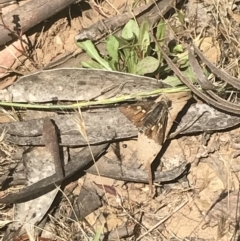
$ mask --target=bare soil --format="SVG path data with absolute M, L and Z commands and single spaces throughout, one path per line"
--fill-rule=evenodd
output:
M 129 220 L 133 223 L 138 223 L 139 228 L 132 235 L 137 238 L 129 238 L 124 240 L 135 240 L 152 227 L 154 229 L 140 240 L 168 240 L 172 238 L 181 239 L 193 237 L 208 240 L 230 240 L 234 235 L 235 220 L 226 216 L 237 209 L 238 202 L 230 201 L 235 199 L 229 195 L 224 211 L 214 210 L 211 214 L 206 216 L 207 212 L 219 197 L 223 190 L 237 190 L 239 186 L 239 168 L 240 160 L 237 156 L 239 128 L 231 131 L 212 134 L 209 140 L 205 146 L 201 135 L 181 137 L 177 139 L 178 148 L 192 165 L 188 177 L 190 185 L 186 188 L 180 183 L 165 185 L 157 188 L 158 197 L 152 198 L 148 195 L 148 185 L 128 183 L 87 174 L 85 180 L 112 186 L 116 189 L 118 196 L 108 195 L 108 203 L 88 216 L 85 222 L 80 224 L 87 234 L 90 226 L 95 231 L 99 230 L 102 224 L 110 230 L 120 227 Z M 40 70 L 55 58 L 72 51 L 80 51 L 74 43 L 74 37 L 80 29 L 90 26 L 104 17 L 95 10 L 91 9 L 87 3 L 81 3 L 72 6 L 53 17 L 38 25 L 27 33 L 28 37 L 33 45 L 31 59 L 18 55 L 18 60 L 10 64 L 11 69 L 24 75 Z M 216 16 L 216 7 L 221 18 L 228 2 L 201 1 L 204 7 L 200 9 L 201 13 L 193 24 L 190 19 L 195 17 L 196 1 L 190 0 L 182 5 L 182 11 L 189 20 L 188 29 L 184 29 L 182 36 L 191 34 L 197 38 L 193 30 L 195 24 L 201 29 L 206 28 L 210 36 L 202 38 L 205 44 L 203 50 L 206 57 L 211 58 L 212 62 L 217 63 L 221 60 L 221 67 L 226 68 L 237 59 L 233 56 L 226 64 L 220 57 L 222 41 L 217 38 L 216 26 L 211 22 L 207 28 L 204 24 L 209 15 Z M 104 1 L 99 5 L 106 16 L 112 16 L 116 14 L 116 8 L 121 14 L 132 1 L 120 0 L 112 0 Z M 123 161 L 130 166 L 137 165 L 132 161 L 136 151 L 136 140 L 131 140 L 119 144 Z M 69 228 L 59 225 L 52 221 L 58 231 L 57 236 L 64 238 L 59 240 L 67 240 L 68 234 L 72 232 L 73 227 Z M 4 141 L 1 145 L 1 151 L 5 157 L 1 165 L 5 165 L 7 160 L 11 162 L 11 156 L 13 152 L 11 145 L 7 148 Z M 15 81 L 15 75 L 11 74 L 3 79 L 0 85 L 1 89 Z M 0 222 L 11 220 L 12 210 L 1 213 Z M 10 121 L 9 115 L 1 114 L 1 122 Z M 238 77 L 238 68 L 231 68 L 230 72 Z M 81 187 L 83 180 L 78 180 L 78 188 L 74 191 L 77 193 Z M 69 67 L 79 67 L 80 63 L 73 62 Z M 168 21 L 175 21 L 176 15 L 172 15 Z M 166 159 L 165 168 L 171 164 Z M 236 17 L 232 21 L 238 22 L 237 15 Z M 3 231 L 6 226 L 2 223 Z M 239 39 L 235 34 L 234 39 Z M 224 26 L 220 29 L 224 32 Z M 127 148 L 123 148 L 126 143 Z

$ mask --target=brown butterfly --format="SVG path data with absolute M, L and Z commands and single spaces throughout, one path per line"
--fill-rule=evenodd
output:
M 158 102 L 150 101 L 144 101 L 134 104 L 122 105 L 119 107 L 121 112 L 138 128 L 140 133 L 144 133 L 148 138 L 153 139 L 157 143 L 161 145 L 164 141 L 168 117 L 168 110 L 170 106 L 170 101 L 164 99 Z

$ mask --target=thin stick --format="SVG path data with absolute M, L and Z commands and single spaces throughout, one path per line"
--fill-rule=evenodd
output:
M 56 105 L 50 104 L 46 105 L 42 104 L 26 104 L 14 102 L 0 102 L 0 106 L 5 106 L 23 108 L 29 109 L 27 108 L 36 109 L 75 109 L 92 106 L 114 104 L 122 102 L 122 101 L 135 100 L 139 98 L 146 98 L 151 97 L 158 96 L 162 93 L 173 93 L 187 91 L 191 91 L 185 86 L 182 87 L 174 88 L 164 88 L 158 89 L 148 92 L 140 92 L 135 94 L 129 95 L 125 95 L 108 99 L 93 101 L 91 101 L 79 102 L 67 105 Z

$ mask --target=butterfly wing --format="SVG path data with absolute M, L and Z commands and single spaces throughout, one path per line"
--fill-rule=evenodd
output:
M 152 139 L 157 143 L 161 145 L 164 141 L 166 128 L 167 124 L 168 114 L 168 104 L 164 101 L 157 102 L 157 103 L 153 101 L 150 101 L 146 102 L 139 102 L 135 104 L 127 105 L 123 105 L 119 107 L 121 112 L 137 127 L 138 127 L 140 132 L 145 134 L 148 138 Z
M 167 105 L 162 101 L 155 104 L 152 109 L 151 112 L 147 113 L 143 121 L 143 125 L 142 128 L 147 136 L 152 139 L 161 146 L 165 139 L 165 134 L 167 125 L 168 115 L 168 105 Z
M 120 110 L 136 127 L 141 128 L 143 125 L 143 121 L 146 114 L 147 113 L 151 110 L 152 106 L 155 102 L 153 101 L 150 101 L 146 102 L 139 102 L 135 104 L 124 104 L 119 107 Z

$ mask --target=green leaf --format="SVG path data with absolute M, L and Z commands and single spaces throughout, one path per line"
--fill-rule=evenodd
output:
M 166 31 L 166 24 L 163 18 L 158 24 L 157 26 L 156 37 L 157 41 L 159 42 L 160 46 L 162 46 L 164 42 Z M 159 63 L 161 65 L 163 61 L 163 59 L 162 54 L 157 45 L 155 46 L 158 57 Z
M 85 61 L 81 62 L 82 67 L 86 68 L 95 69 L 106 69 L 104 67 L 95 61 L 90 61 L 86 62 Z
M 181 24 L 184 25 L 185 23 L 185 16 L 182 11 L 178 11 L 177 16 L 178 14 L 178 18 Z
M 144 58 L 149 51 L 150 41 L 149 29 L 149 25 L 147 21 L 143 21 L 143 22 L 140 27 L 139 31 L 139 35 L 138 42 L 140 46 L 140 48 L 142 52 L 142 56 L 144 56 Z
M 167 78 L 163 80 L 163 82 L 173 87 L 175 87 L 181 85 L 182 85 L 182 83 L 178 77 L 176 76 L 168 76 Z M 192 70 L 190 69 L 192 68 L 187 68 L 186 70 L 182 71 L 182 72 L 186 78 L 187 78 L 192 82 L 194 83 L 196 80 L 195 76 Z
M 157 27 L 156 35 L 156 39 L 160 42 L 163 42 L 165 37 L 166 29 L 166 24 L 163 18 L 158 24 Z
M 92 241 L 99 241 L 102 233 L 103 233 L 104 225 L 103 223 L 102 225 L 98 230 L 95 235 Z
M 126 72 L 131 73 L 135 73 L 134 71 L 135 67 L 138 62 L 138 58 L 136 52 L 129 48 L 125 48 L 124 50 L 123 48 L 123 52 L 124 56 L 123 57 L 126 69 Z
M 182 83 L 178 77 L 176 76 L 169 76 L 162 81 L 163 82 L 173 87 L 175 87 L 181 85 L 182 85 Z
M 146 57 L 140 61 L 138 63 L 135 68 L 135 74 L 142 75 L 149 73 L 154 73 L 152 72 L 156 71 L 159 66 L 159 62 L 156 58 L 149 56 Z
M 105 68 L 103 69 L 111 70 L 111 69 L 107 61 L 102 58 L 99 54 L 97 50 L 92 42 L 93 41 L 87 40 L 86 41 L 80 42 L 76 42 L 76 45 L 85 51 L 86 51 L 86 52 L 90 57 L 94 59 L 100 64 Z
M 137 23 L 135 23 L 137 22 L 131 19 L 124 27 L 122 31 L 122 37 L 127 40 L 130 40 L 135 38 L 136 36 L 138 39 L 139 33 L 139 27 Z
M 112 59 L 112 61 L 116 62 L 117 64 L 118 60 L 118 56 L 119 42 L 115 36 L 111 35 L 110 35 L 107 40 L 106 44 L 106 48 L 109 55 Z
M 179 67 L 180 65 L 180 68 L 185 68 L 189 66 L 188 52 L 186 51 L 182 53 L 176 55 L 178 59 L 177 58 L 177 63 Z
M 183 48 L 181 44 L 177 44 L 179 45 L 174 46 L 173 51 L 173 53 L 183 53 L 184 49 L 183 51 Z
M 114 36 L 117 40 L 119 43 L 119 49 L 129 46 L 130 44 L 128 41 L 121 37 L 115 36 Z
M 190 67 L 181 72 L 185 75 L 185 77 L 189 80 L 194 83 L 196 82 L 196 78 L 195 75 Z
M 109 59 L 108 62 L 112 70 L 116 71 L 120 70 L 118 68 L 119 64 L 115 61 L 113 59 Z

